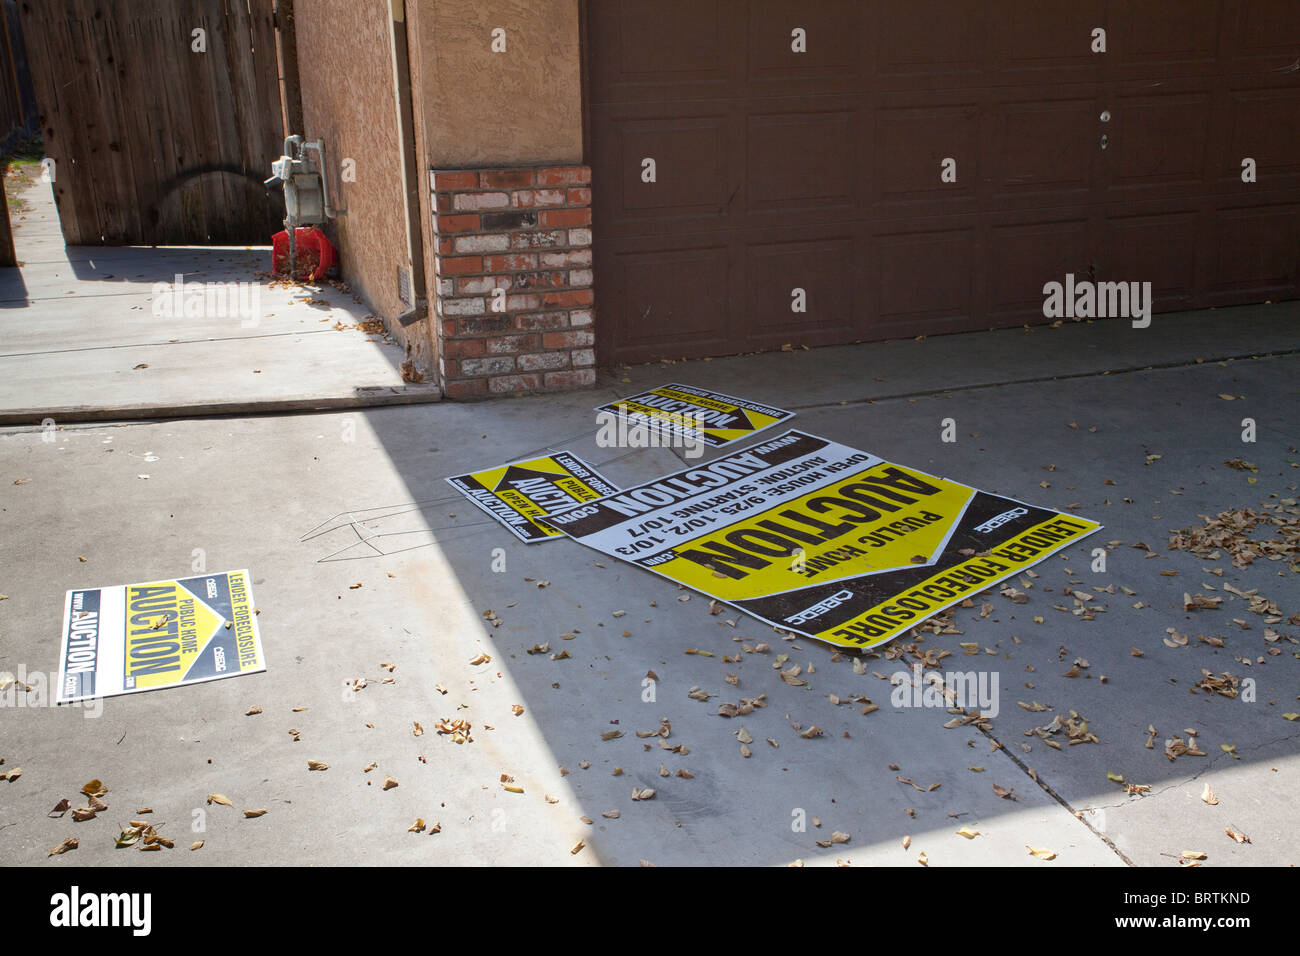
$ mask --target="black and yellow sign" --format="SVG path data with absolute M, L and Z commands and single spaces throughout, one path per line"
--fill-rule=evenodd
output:
M 213 680 L 266 670 L 247 569 L 115 587 L 67 591 L 60 671 L 58 701 L 64 703 Z
M 546 456 L 523 460 L 476 472 L 445 479 L 481 509 L 494 517 L 521 540 L 530 543 L 563 536 L 562 532 L 538 523 L 535 519 L 618 492 L 618 488 L 585 463 L 566 451 Z
M 776 626 L 845 646 L 868 647 L 883 643 L 935 613 L 1013 575 L 1100 528 L 1098 523 L 991 494 L 811 435 L 792 431 L 764 443 L 545 519 L 581 543 L 633 563 L 741 609 Z
M 793 417 L 793 412 L 737 398 L 706 389 L 680 384 L 668 384 L 628 398 L 620 399 L 597 408 L 596 412 L 616 415 L 630 427 L 664 431 L 716 447 L 748 438 L 767 428 Z

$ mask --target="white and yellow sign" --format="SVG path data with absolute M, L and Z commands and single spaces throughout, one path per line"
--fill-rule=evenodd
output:
M 628 423 L 629 427 L 663 431 L 693 439 L 715 448 L 748 438 L 770 427 L 794 417 L 792 412 L 701 388 L 674 383 L 658 387 L 628 398 L 620 399 L 597 408 L 596 412 L 616 415 Z
M 114 587 L 71 590 L 66 596 L 58 694 L 59 703 L 126 694 L 259 672 L 266 670 L 248 572 L 242 570 Z
M 562 533 L 535 520 L 546 514 L 563 510 L 617 492 L 618 488 L 580 459 L 565 450 L 555 454 L 517 461 L 485 470 L 445 479 L 481 509 L 494 517 L 521 540 L 530 543 L 562 537 Z
M 1026 504 L 882 459 L 869 453 L 794 430 L 764 443 L 544 519 L 584 545 L 630 562 L 737 607 L 777 626 L 844 646 L 871 647 L 888 640 L 939 611 L 1013 575 L 1100 528 L 1097 522 Z

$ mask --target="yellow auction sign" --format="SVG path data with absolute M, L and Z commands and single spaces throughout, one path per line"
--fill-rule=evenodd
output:
M 622 398 L 598 407 L 595 412 L 617 416 L 632 427 L 658 430 L 696 440 L 715 448 L 750 437 L 767 428 L 793 417 L 792 412 L 697 387 L 673 383 L 655 388 L 627 398 Z
M 266 670 L 247 569 L 114 587 L 71 590 L 66 596 L 58 701 L 64 703 L 220 679 Z
M 591 548 L 630 562 L 744 610 L 774 625 L 843 646 L 868 647 L 883 643 L 935 613 L 1013 575 L 1102 527 L 1097 522 L 1034 506 L 884 460 L 870 453 L 793 430 L 775 439 L 543 519 Z
M 566 450 L 554 454 L 516 461 L 504 465 L 445 479 L 478 507 L 496 519 L 522 541 L 530 543 L 561 537 L 564 533 L 537 521 L 541 516 L 588 502 L 618 491 L 617 487 L 608 481 L 593 468 Z

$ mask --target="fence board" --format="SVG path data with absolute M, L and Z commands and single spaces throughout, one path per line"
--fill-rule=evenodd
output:
M 283 138 L 271 0 L 65 0 L 59 3 L 19 4 L 47 155 L 56 161 L 55 196 L 66 241 L 71 244 L 265 244 L 283 217 L 282 199 L 262 187 Z M 207 52 L 191 50 L 193 30 L 206 30 Z

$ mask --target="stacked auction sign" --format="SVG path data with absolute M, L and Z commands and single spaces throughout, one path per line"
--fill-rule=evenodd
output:
M 592 492 L 613 487 L 576 459 L 564 461 L 563 468 L 586 471 L 581 490 L 524 508 L 513 504 L 513 520 L 487 499 L 490 492 L 499 499 L 511 465 L 478 475 L 474 486 L 449 479 L 525 541 L 567 535 L 582 544 L 720 600 L 774 626 L 842 646 L 864 648 L 880 645 L 946 608 L 1011 577 L 1100 529 L 1098 522 L 986 492 L 813 435 L 793 430 L 753 446 L 622 491 Z M 622 415 L 699 422 L 700 412 L 711 407 L 719 430 L 708 443 L 722 446 L 792 416 L 790 412 L 682 385 L 669 385 L 601 408 Z

